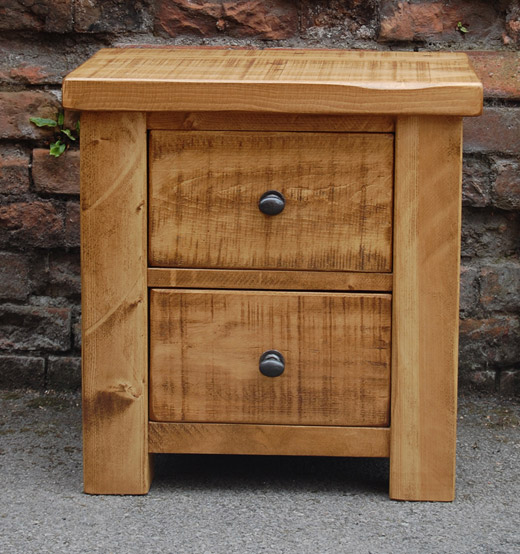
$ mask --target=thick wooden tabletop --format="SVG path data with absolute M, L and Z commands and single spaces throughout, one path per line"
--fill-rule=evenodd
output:
M 249 50 L 195 48 L 103 49 L 65 78 L 63 90 L 63 103 L 66 108 L 96 111 L 247 111 L 291 113 L 351 114 L 425 114 L 468 116 L 480 114 L 482 107 L 482 86 L 464 53 L 394 52 L 277 49 Z

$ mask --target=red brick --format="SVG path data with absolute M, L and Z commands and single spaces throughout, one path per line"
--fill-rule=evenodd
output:
M 15 253 L 5 252 L 0 252 L 0 298 L 14 300 L 24 300 L 30 294 L 29 269 L 29 261 L 24 255 Z
M 465 118 L 464 123 L 464 150 L 468 152 L 489 152 L 520 153 L 520 109 L 516 108 L 494 107 L 484 108 L 482 116 L 473 118 Z
M 79 164 L 80 156 L 79 151 L 70 150 L 66 152 L 58 158 L 50 155 L 48 149 L 35 149 L 33 152 L 32 173 L 35 189 L 39 192 L 51 194 L 79 194 Z
M 497 175 L 491 191 L 493 205 L 504 210 L 520 210 L 520 163 L 512 160 L 498 160 L 495 165 Z
M 116 32 L 125 31 L 142 31 L 149 30 L 149 22 L 148 9 L 153 2 L 145 0 L 140 2 L 133 2 L 126 0 L 74 0 L 74 31 L 84 33 Z
M 0 146 L 0 194 L 21 194 L 29 191 L 29 154 L 20 148 L 12 146 Z
M 66 244 L 69 247 L 76 247 L 80 245 L 80 207 L 79 202 L 71 202 L 67 202 L 65 222 Z
M 514 100 L 520 99 L 520 52 L 506 51 L 501 52 L 485 51 L 480 51 L 474 52 L 468 51 L 467 53 L 478 76 L 481 80 L 484 86 L 484 96 L 488 98 L 502 98 Z
M 505 23 L 502 18 L 502 13 L 498 2 L 489 2 L 485 0 L 459 0 L 455 2 L 447 2 L 443 0 L 426 0 L 409 2 L 404 0 L 381 0 L 381 22 L 379 39 L 385 41 L 454 41 L 461 42 L 489 40 L 499 41 L 504 30 Z M 458 21 L 462 23 L 468 28 L 469 33 L 464 34 L 457 30 Z
M 194 34 L 200 36 L 215 36 L 222 32 L 231 37 L 254 37 L 271 40 L 276 40 L 293 37 L 296 33 L 298 28 L 298 13 L 296 3 L 290 0 L 241 0 L 237 1 L 219 0 L 162 0 L 156 15 L 155 27 L 158 32 L 171 36 L 176 36 L 184 34 Z
M 71 318 L 70 309 L 45 306 L 38 306 L 3 304 L 0 308 L 0 349 L 6 350 L 24 350 L 33 351 L 38 350 L 65 351 L 70 348 L 71 336 Z
M 62 218 L 51 202 L 36 201 L 38 202 L 21 202 L 0 206 L 0 242 L 24 248 L 28 246 L 47 248 L 63 245 L 64 239 L 64 226 Z
M 0 92 L 0 139 L 36 139 L 49 138 L 53 136 L 53 130 L 48 128 L 38 128 L 28 120 L 32 117 L 55 118 L 60 106 L 60 104 L 56 96 L 48 92 L 38 91 L 23 91 L 21 92 Z
M 0 9 L 0 30 L 8 31 L 19 30 L 25 30 L 64 33 L 72 31 L 73 13 L 73 0 L 39 0 L 38 2 L 22 0 L 4 0 Z

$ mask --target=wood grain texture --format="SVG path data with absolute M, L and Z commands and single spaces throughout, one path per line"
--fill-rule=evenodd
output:
M 374 426 L 387 426 L 389 416 L 391 295 L 314 293 L 152 289 L 150 296 L 150 419 L 155 421 Z M 286 368 L 283 374 L 275 378 L 263 376 L 259 370 L 259 359 L 264 350 L 279 350 L 285 358 Z
M 148 413 L 147 386 L 147 295 L 146 270 L 146 116 L 138 113 L 87 113 L 81 117 L 81 228 L 83 399 L 84 455 L 84 486 L 86 492 L 96 494 L 145 494 L 148 490 L 151 478 L 147 435 Z
M 373 52 L 330 50 L 237 50 L 173 49 L 103 49 L 65 78 L 63 92 L 63 103 L 66 108 L 85 110 L 168 111 L 247 111 L 292 113 L 417 114 L 479 115 L 482 107 L 482 87 L 471 67 L 465 54 L 432 52 Z
M 148 268 L 148 286 L 155 288 L 202 288 L 225 289 L 282 290 L 315 290 L 348 291 L 367 291 L 386 292 L 392 290 L 393 276 L 389 273 L 368 273 L 291 271 L 196 269 Z
M 375 132 L 390 133 L 394 131 L 394 117 L 369 115 L 357 116 L 348 115 L 290 114 L 242 112 L 148 112 L 147 117 L 147 128 L 152 130 L 225 131 L 242 130 L 251 131 L 281 131 L 304 132 Z
M 150 135 L 150 193 L 149 264 L 157 267 L 335 270 L 390 272 L 392 263 L 393 134 L 202 132 L 152 131 Z M 273 189 L 280 191 L 287 199 L 283 213 L 268 217 L 259 211 L 258 202 L 263 193 Z
M 456 430 L 456 408 L 461 192 L 461 152 L 462 124 L 460 118 L 399 117 L 396 132 L 396 177 L 395 188 L 396 202 L 395 231 L 393 327 L 390 496 L 395 499 L 448 501 L 454 498 Z
M 234 454 L 255 455 L 295 455 L 320 456 L 381 457 L 389 457 L 390 430 L 386 428 L 335 427 L 270 425 L 178 423 L 167 423 L 149 422 L 149 451 L 156 453 Z

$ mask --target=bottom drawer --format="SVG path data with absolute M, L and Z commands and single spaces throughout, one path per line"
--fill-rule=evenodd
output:
M 389 421 L 391 316 L 391 295 L 383 294 L 152 289 L 150 295 L 150 418 L 155 421 L 370 426 L 387 426 Z M 260 357 L 270 349 L 283 354 L 284 371 L 277 377 L 266 376 L 260 370 Z M 265 372 L 281 372 L 281 360 L 261 364 Z

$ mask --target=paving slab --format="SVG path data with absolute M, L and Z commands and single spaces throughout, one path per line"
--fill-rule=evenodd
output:
M 510 554 L 520 551 L 520 401 L 471 395 L 460 398 L 457 465 L 457 497 L 454 503 L 421 503 L 397 502 L 388 500 L 388 461 L 383 459 L 351 459 L 284 457 L 157 455 L 155 480 L 148 496 L 88 496 L 82 492 L 81 428 L 80 397 L 69 394 L 0 391 L 0 553 L 214 553 L 354 553 L 358 554 L 401 553 L 479 553 Z

